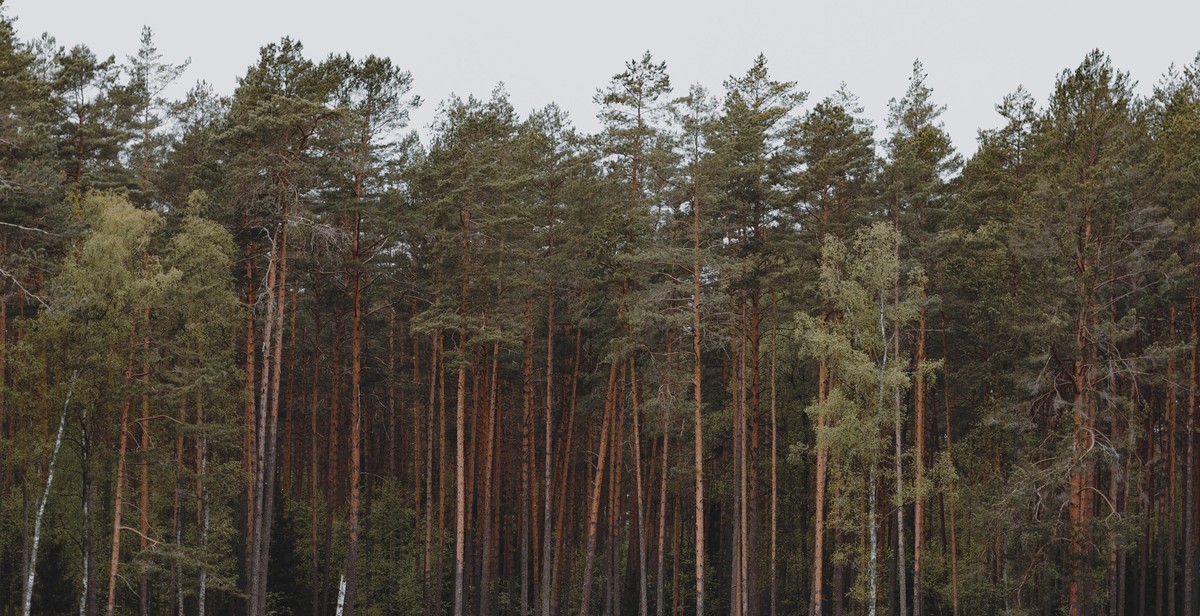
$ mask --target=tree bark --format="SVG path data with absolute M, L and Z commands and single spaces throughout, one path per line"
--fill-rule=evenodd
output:
M 197 428 L 200 433 L 198 441 L 196 455 L 197 475 L 196 498 L 197 532 L 197 540 L 198 548 L 202 556 L 207 556 L 207 549 L 209 520 L 206 477 L 207 465 L 207 450 L 208 440 L 204 425 L 203 401 L 199 392 L 196 398 Z M 196 614 L 200 616 L 206 616 L 207 574 L 207 568 L 202 561 L 198 572 Z
M 577 400 L 581 352 L 581 328 L 575 327 L 575 345 L 571 381 L 571 392 L 567 418 L 565 424 L 567 432 L 564 446 L 560 457 L 559 486 L 559 503 L 555 527 L 560 529 L 556 540 L 552 581 L 552 608 L 556 614 L 560 601 L 558 595 L 565 558 L 565 543 L 566 535 L 565 516 L 567 512 L 566 504 L 568 495 L 572 494 L 571 460 L 574 447 L 575 415 Z
M 561 533 L 561 529 L 552 525 L 553 507 L 553 480 L 552 476 L 553 460 L 553 433 L 554 365 L 555 311 L 555 287 L 552 279 L 548 285 L 547 315 L 546 367 L 544 445 L 544 476 L 543 529 L 541 598 L 542 616 L 552 616 L 551 608 L 553 557 L 552 550 L 554 531 Z M 549 255 L 553 255 L 553 240 L 552 235 L 549 241 Z M 553 233 L 553 212 L 550 218 L 549 233 Z
M 114 495 L 114 503 L 113 524 L 106 610 L 106 616 L 114 616 L 117 585 L 117 576 L 120 553 L 123 502 L 126 468 L 126 456 L 128 444 L 129 416 L 131 401 L 127 396 L 122 402 L 117 465 L 116 485 Z M 135 337 L 131 331 L 125 378 L 127 384 L 133 381 L 133 349 Z
M 694 185 L 692 199 L 693 227 L 693 296 L 692 300 L 693 316 L 693 376 L 694 410 L 693 427 L 694 439 L 695 499 L 694 511 L 695 529 L 695 586 L 696 616 L 704 616 L 704 554 L 705 550 L 704 519 L 703 435 L 702 424 L 702 376 L 700 299 L 701 293 L 701 271 L 699 193 L 698 186 Z
M 648 538 L 646 528 L 646 507 L 644 500 L 641 447 L 640 412 L 638 397 L 635 363 L 632 356 L 629 360 L 630 387 L 634 424 L 633 444 L 635 471 L 635 481 L 638 528 L 639 588 L 639 616 L 648 616 L 649 599 L 648 594 L 647 563 Z
M 903 414 L 902 398 L 900 389 L 896 387 L 894 395 L 895 404 L 894 425 L 894 461 L 896 480 L 896 512 L 897 548 L 896 557 L 899 616 L 907 616 L 907 586 L 905 561 L 906 555 L 904 513 L 904 487 L 902 458 L 903 444 L 902 436 Z M 900 358 L 899 323 L 896 322 L 893 333 L 893 341 L 895 357 Z M 895 288 L 895 299 L 898 305 L 901 299 L 898 284 Z
M 1197 573 L 1196 512 L 1196 438 L 1197 420 L 1200 410 L 1197 406 L 1196 392 L 1200 387 L 1200 375 L 1197 368 L 1200 351 L 1197 335 L 1197 323 L 1200 294 L 1193 288 L 1190 295 L 1190 338 L 1192 342 L 1190 357 L 1190 383 L 1188 401 L 1186 433 L 1185 501 L 1184 574 L 1184 613 L 1189 616 L 1196 614 L 1195 597 L 1194 593 Z
M 952 612 L 954 616 L 959 616 L 958 550 L 957 545 L 955 499 L 957 485 L 951 485 L 947 493 L 947 504 L 949 515 L 949 548 L 950 560 Z M 949 350 L 946 339 L 947 330 L 944 313 L 942 319 L 943 377 L 943 398 L 945 409 L 945 441 L 947 456 L 953 466 L 953 448 L 951 424 L 951 410 L 949 386 L 949 363 L 948 358 Z
M 777 584 L 778 488 L 778 430 L 777 407 L 777 334 L 778 318 L 775 294 L 772 292 L 772 311 L 770 385 L 771 441 L 771 484 L 769 568 L 770 572 L 770 616 L 776 616 L 778 591 Z
M 924 369 L 926 357 L 926 314 L 923 306 L 918 313 L 918 327 L 916 343 L 914 369 L 914 413 L 915 417 L 914 432 L 916 444 L 915 460 L 913 554 L 913 597 L 912 602 L 913 616 L 922 616 L 922 558 L 924 547 L 925 525 L 925 506 L 924 487 L 926 451 L 926 399 Z
M 276 491 L 276 479 L 278 464 L 278 427 L 283 349 L 283 321 L 285 314 L 288 265 L 288 242 L 287 223 L 288 209 L 284 206 L 280 231 L 279 272 L 276 292 L 273 298 L 276 302 L 271 372 L 270 385 L 271 389 L 265 427 L 266 448 L 262 468 L 265 473 L 263 485 L 263 506 L 260 517 L 262 528 L 261 552 L 258 557 L 259 594 L 257 612 L 258 616 L 265 616 L 268 590 L 267 586 L 271 539 Z
M 463 209 L 460 214 L 462 221 L 462 274 L 459 319 L 458 362 L 456 412 L 456 497 L 455 520 L 455 565 L 454 616 L 465 616 L 465 564 L 464 560 L 466 511 L 465 473 L 466 469 L 465 448 L 466 395 L 467 343 L 466 320 L 466 304 L 469 291 L 471 218 L 469 209 Z
M 362 466 L 362 410 L 361 406 L 362 332 L 362 272 L 356 265 L 350 274 L 352 307 L 351 330 L 351 374 L 350 435 L 351 457 L 349 477 L 349 542 L 347 548 L 346 575 L 346 616 L 353 616 L 356 602 L 360 499 Z M 351 254 L 356 263 L 361 257 L 359 244 L 361 233 L 360 229 L 361 215 L 356 208 L 353 214 L 351 241 Z M 356 185 L 356 198 L 362 199 L 361 178 Z
M 47 477 L 42 496 L 38 504 L 25 581 L 22 604 L 23 608 L 22 616 L 30 616 L 32 608 L 32 594 L 35 581 L 37 566 L 37 557 L 41 535 L 41 529 L 47 503 L 49 499 L 55 473 L 57 460 L 65 430 L 67 416 L 78 372 L 74 372 L 72 376 L 65 399 L 55 440 L 50 459 L 47 468 Z
M 492 385 L 489 395 L 485 437 L 486 445 L 482 483 L 484 487 L 482 505 L 478 515 L 483 518 L 482 541 L 482 558 L 479 607 L 479 616 L 490 616 L 492 589 L 492 556 L 490 548 L 492 541 L 493 529 L 492 516 L 494 453 L 497 447 L 495 431 L 497 421 L 498 369 L 500 347 L 499 342 L 495 342 L 492 349 L 491 368 L 491 379 Z
M 270 384 L 271 345 L 273 341 L 272 329 L 275 322 L 275 292 L 279 269 L 278 253 L 281 239 L 277 228 L 268 255 L 268 266 L 265 290 L 266 310 L 263 333 L 262 365 L 259 384 L 258 403 L 256 407 L 254 429 L 255 450 L 250 479 L 253 494 L 249 509 L 251 518 L 249 535 L 250 551 L 246 573 L 247 579 L 247 616 L 260 616 L 258 605 L 261 594 L 259 570 L 263 541 L 264 484 L 266 451 L 266 438 Z
M 592 492 L 586 527 L 586 542 L 584 566 L 581 590 L 580 616 L 587 616 L 589 612 L 594 561 L 598 531 L 600 501 L 602 492 L 606 459 L 609 447 L 610 426 L 613 422 L 613 412 L 618 364 L 615 360 L 610 366 L 599 447 L 599 456 L 592 484 Z

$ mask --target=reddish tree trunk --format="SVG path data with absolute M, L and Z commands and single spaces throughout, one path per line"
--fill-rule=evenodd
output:
M 598 534 L 599 512 L 606 460 L 609 447 L 609 435 L 614 413 L 616 381 L 618 370 L 618 362 L 612 362 L 609 373 L 607 391 L 605 399 L 599 448 L 599 456 L 593 479 L 586 528 L 586 543 L 583 575 L 582 582 L 580 616 L 587 616 L 589 612 L 594 561 Z
M 122 402 L 115 488 L 114 495 L 114 507 L 110 565 L 106 609 L 106 616 L 114 616 L 117 585 L 117 576 L 120 554 L 123 500 L 126 469 L 126 456 L 128 444 L 129 416 L 131 402 L 127 396 Z M 125 378 L 127 384 L 133 381 L 133 351 L 135 337 L 131 331 Z

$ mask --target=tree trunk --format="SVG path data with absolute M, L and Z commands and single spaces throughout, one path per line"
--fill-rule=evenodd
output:
M 555 288 L 552 280 L 548 286 L 547 313 L 546 372 L 544 444 L 544 461 L 543 544 L 542 549 L 541 612 L 542 616 L 552 616 L 551 608 L 553 557 L 552 550 L 554 531 L 562 532 L 560 528 L 552 526 L 553 480 L 552 476 L 553 458 L 554 345 L 555 329 Z M 553 240 L 551 235 L 548 255 L 553 255 Z M 551 234 L 553 229 L 553 214 L 551 214 L 549 229 Z
M 111 551 L 106 609 L 106 616 L 114 616 L 117 585 L 117 576 L 120 553 L 123 499 L 126 469 L 126 455 L 128 446 L 129 414 L 131 401 L 126 397 L 122 402 L 115 491 Z M 133 349 L 135 337 L 131 331 L 125 378 L 127 384 L 133 381 Z
M 276 305 L 274 296 L 279 269 L 278 251 L 280 236 L 277 231 L 268 254 L 268 268 L 265 289 L 266 310 L 263 333 L 262 366 L 260 375 L 258 399 L 255 416 L 255 451 L 250 478 L 253 494 L 249 510 L 251 516 L 249 541 L 251 550 L 248 557 L 247 578 L 247 616 L 260 616 L 258 605 L 261 594 L 259 571 L 263 540 L 264 485 L 268 404 L 270 389 L 270 373 L 271 345 L 273 341 L 272 328 L 275 322 L 274 313 Z
M 953 616 L 959 616 L 959 592 L 956 523 L 955 499 L 957 485 L 951 485 L 947 493 L 947 506 L 949 514 L 949 543 L 952 610 Z M 946 338 L 947 329 L 943 313 L 942 320 L 943 376 L 943 398 L 945 409 L 945 441 L 947 456 L 953 466 L 953 448 L 951 424 L 951 409 L 949 387 L 948 348 Z
M 639 591 L 639 616 L 648 616 L 649 603 L 648 598 L 647 560 L 648 540 L 646 526 L 646 506 L 644 502 L 644 494 L 642 468 L 640 418 L 640 412 L 634 359 L 629 358 L 630 388 L 634 423 L 633 448 L 634 454 L 636 501 L 638 525 Z
M 297 348 L 296 339 L 296 318 L 298 294 L 298 285 L 293 287 L 290 314 L 288 365 L 288 379 L 286 391 L 286 403 L 284 407 L 285 421 L 284 451 L 283 456 L 284 462 L 282 466 L 282 492 L 289 497 L 293 496 L 293 466 L 298 458 L 294 441 L 295 385 L 297 374 L 295 357 Z
M 1200 411 L 1197 406 L 1196 392 L 1200 385 L 1200 376 L 1197 369 L 1199 345 L 1197 341 L 1197 325 L 1199 297 L 1197 291 L 1193 288 L 1190 299 L 1190 338 L 1192 342 L 1190 357 L 1190 382 L 1188 402 L 1186 432 L 1185 503 L 1184 572 L 1184 613 L 1188 616 L 1193 616 L 1196 612 L 1195 600 L 1194 596 L 1197 572 L 1196 515 L 1196 428 L 1197 417 Z
M 263 485 L 263 506 L 260 517 L 262 528 L 261 552 L 258 557 L 259 596 L 257 616 L 265 616 L 268 591 L 267 584 L 276 487 L 276 479 L 278 464 L 278 425 L 283 349 L 283 320 L 285 315 L 288 262 L 287 252 L 288 246 L 287 219 L 288 209 L 284 206 L 280 228 L 279 275 L 274 299 L 277 304 L 275 311 L 275 322 L 272 328 L 274 336 L 272 355 L 270 395 L 265 427 L 266 450 L 262 468 L 265 474 Z
M 47 503 L 49 499 L 55 473 L 58 454 L 60 450 L 65 430 L 67 416 L 78 371 L 72 375 L 65 399 L 55 440 L 48 466 L 46 482 L 41 499 L 38 504 L 37 511 L 34 522 L 34 527 L 23 592 L 23 616 L 30 616 L 32 607 L 32 594 L 35 581 L 37 566 L 37 557 L 41 535 L 41 529 Z
M 926 357 L 926 314 L 923 306 L 918 312 L 918 329 L 916 342 L 914 370 L 914 413 L 915 417 L 914 432 L 916 444 L 915 461 L 913 553 L 913 616 L 922 616 L 922 558 L 924 547 L 925 525 L 925 509 L 924 486 L 926 451 L 925 435 L 926 431 L 926 399 L 924 369 Z
M 597 465 L 595 471 L 586 528 L 586 542 L 584 566 L 581 589 L 582 595 L 579 616 L 587 616 L 589 612 L 594 561 L 598 531 L 600 499 L 602 492 L 606 459 L 609 447 L 609 439 L 610 427 L 613 422 L 613 414 L 618 362 L 611 363 L 605 400 Z
M 626 511 L 623 505 L 624 488 L 622 486 L 625 405 L 627 380 L 627 368 L 622 360 L 616 395 L 614 418 L 615 425 L 613 437 L 610 441 L 612 463 L 610 467 L 609 486 L 607 561 L 609 569 L 606 586 L 607 616 L 619 616 L 621 585 L 620 572 L 622 571 L 620 563 L 621 531 L 625 524 L 621 517 Z M 624 292 L 628 287 L 622 287 Z
M 143 327 L 142 350 L 143 358 L 141 379 L 142 387 L 140 431 L 141 435 L 139 450 L 142 459 L 140 463 L 139 544 L 140 551 L 144 554 L 149 546 L 150 483 L 149 461 L 148 457 L 151 444 L 150 431 L 150 343 L 149 331 L 150 325 L 150 309 L 148 305 L 143 308 Z M 149 586 L 146 574 L 146 566 L 140 567 L 138 579 L 140 615 L 149 616 Z M 143 273 L 147 272 L 149 265 L 149 253 L 143 253 Z
M 82 488 L 81 496 L 83 528 L 81 570 L 81 584 L 79 616 L 90 616 L 96 613 L 95 597 L 93 592 L 94 584 L 91 577 L 95 544 L 92 529 L 92 518 L 94 510 L 94 491 L 92 471 L 92 436 L 91 423 L 93 419 L 89 417 L 88 409 L 85 405 L 81 410 L 80 425 L 80 444 L 81 460 L 80 469 Z M 3 423 L 0 419 L 0 434 L 3 430 Z M 0 331 L 4 327 L 0 321 Z
M 197 518 L 197 540 L 198 548 L 202 556 L 207 556 L 207 548 L 209 519 L 206 480 L 207 462 L 207 436 L 204 430 L 204 418 L 201 394 L 197 394 L 196 406 L 197 410 L 197 428 L 200 434 L 197 450 L 197 492 L 196 496 Z M 197 589 L 197 616 L 206 616 L 207 569 L 202 560 L 198 574 Z
M 527 296 L 525 302 L 524 314 L 526 321 L 526 329 L 524 355 L 522 359 L 523 376 L 520 457 L 520 488 L 518 508 L 519 514 L 520 587 L 519 608 L 520 616 L 529 615 L 531 515 L 530 502 L 531 498 L 532 438 L 530 433 L 533 422 L 533 305 L 533 296 Z
M 181 397 L 177 420 L 176 433 L 176 460 L 175 485 L 172 511 L 172 525 L 176 549 L 183 551 L 183 514 L 182 510 L 184 485 L 181 477 L 186 468 L 185 463 L 185 442 L 182 427 L 187 425 L 187 395 Z M 174 565 L 175 597 L 174 596 L 177 616 L 183 616 L 184 611 L 183 598 L 183 574 L 181 561 L 177 561 Z
M 434 421 L 433 412 L 436 402 L 436 393 L 440 374 L 443 368 L 439 362 L 442 333 L 440 329 L 435 332 L 430 344 L 430 356 L 429 415 L 426 424 L 426 460 L 425 491 L 426 489 L 424 580 L 425 610 L 427 614 L 433 613 L 435 594 L 439 591 L 435 586 L 436 581 L 433 576 L 433 570 L 435 557 L 433 551 L 433 529 L 434 525 L 433 508 L 433 481 Z
M 566 526 L 564 520 L 568 509 L 566 505 L 568 495 L 572 494 L 572 485 L 571 462 L 574 445 L 575 413 L 577 406 L 577 399 L 581 351 L 581 328 L 575 327 L 575 345 L 571 381 L 571 392 L 567 418 L 565 424 L 567 432 L 564 446 L 562 451 L 558 484 L 560 488 L 558 509 L 555 527 L 560 529 L 556 540 L 552 581 L 552 613 L 556 613 L 560 602 L 558 594 L 562 578 L 562 571 L 565 559 Z
M 867 570 L 868 580 L 867 604 L 868 616 L 876 616 L 877 602 L 878 556 L 878 535 L 876 519 L 877 501 L 877 456 L 872 451 L 869 464 L 868 501 L 869 553 Z M 878 309 L 880 337 L 883 350 L 878 369 L 878 397 L 877 408 L 881 412 L 884 407 L 885 377 L 888 359 L 888 338 L 885 325 L 885 311 L 884 296 L 880 292 Z M 898 327 L 895 342 L 898 352 Z
M 454 616 L 464 616 L 465 612 L 465 564 L 464 560 L 466 512 L 465 472 L 466 468 L 465 450 L 466 392 L 467 345 L 466 318 L 466 304 L 469 291 L 471 218 L 469 209 L 464 209 L 460 212 L 462 223 L 462 275 L 459 314 L 459 338 L 458 345 L 459 361 L 457 380 L 456 419 L 456 498 L 455 521 L 455 565 Z
M 693 295 L 692 299 L 693 317 L 693 338 L 694 444 L 695 494 L 694 518 L 695 522 L 695 586 L 696 616 L 705 616 L 704 601 L 704 489 L 703 466 L 702 398 L 701 317 L 700 311 L 701 277 L 699 191 L 697 186 L 693 186 L 692 204 L 693 222 Z
M 312 369 L 309 448 L 310 458 L 309 478 L 311 561 L 311 600 L 312 616 L 320 616 L 320 592 L 323 585 L 320 573 L 319 552 L 319 536 L 318 532 L 319 522 L 318 484 L 320 473 L 319 465 L 318 436 L 319 385 L 320 351 L 315 348 L 311 357 Z M 320 329 L 319 323 L 314 323 L 314 341 Z
M 485 438 L 486 444 L 482 484 L 484 488 L 482 505 L 478 514 L 483 520 L 481 581 L 480 586 L 479 611 L 480 616 L 489 616 L 492 593 L 491 587 L 492 561 L 490 547 L 492 543 L 493 527 L 492 516 L 494 453 L 497 447 L 495 436 L 498 390 L 500 386 L 498 380 L 498 368 L 500 347 L 499 342 L 495 342 L 492 349 L 491 368 L 491 379 L 492 385 L 489 395 Z
M 903 412 L 901 391 L 897 386 L 894 396 L 894 461 L 896 481 L 896 517 L 897 545 L 896 560 L 899 616 L 907 616 L 907 586 L 905 561 L 906 555 L 904 515 L 904 489 L 902 456 L 903 446 L 902 436 Z M 896 322 L 893 334 L 893 341 L 895 357 L 900 358 L 900 325 Z M 898 305 L 900 300 L 898 284 L 895 288 L 895 299 Z
M 656 615 L 661 616 L 666 615 L 665 596 L 666 581 L 665 576 L 665 553 L 666 549 L 668 486 L 667 480 L 669 468 L 669 451 L 670 435 L 668 431 L 664 430 L 662 438 L 663 443 L 662 454 L 662 467 L 660 479 L 660 487 L 657 554 L 656 589 Z
M 771 363 L 770 372 L 771 445 L 771 485 L 769 565 L 770 575 L 770 616 L 776 616 L 778 591 L 777 584 L 778 488 L 778 431 L 777 408 L 777 332 L 778 320 L 775 294 L 772 293 Z
M 243 415 L 244 436 L 243 441 L 243 471 L 248 479 L 246 483 L 245 508 L 246 517 L 245 550 L 245 568 L 246 572 L 251 571 L 253 550 L 254 498 L 254 485 L 253 478 L 257 473 L 255 453 L 257 447 L 256 438 L 256 393 L 255 389 L 257 382 L 255 366 L 257 360 L 256 343 L 255 305 L 257 301 L 256 292 L 255 254 L 257 250 L 256 242 L 250 242 L 243 251 L 243 258 L 245 262 L 245 286 L 244 291 L 246 311 L 244 356 L 245 384 L 246 388 Z
M 1176 616 L 1176 604 L 1175 579 L 1176 561 L 1177 489 L 1177 453 L 1176 449 L 1178 417 L 1177 411 L 1176 360 L 1173 354 L 1168 358 L 1164 402 L 1167 425 L 1166 453 L 1168 470 L 1167 480 L 1168 492 L 1166 512 L 1166 532 L 1167 538 L 1166 565 L 1166 588 L 1167 612 L 1169 616 Z M 1171 306 L 1169 321 L 1169 337 L 1173 347 L 1176 340 L 1176 308 Z
M 351 374 L 350 435 L 351 457 L 349 479 L 349 542 L 347 548 L 346 575 L 346 616 L 353 616 L 356 602 L 359 520 L 362 465 L 362 434 L 361 381 L 362 359 L 362 272 L 355 268 L 351 274 L 352 317 L 351 322 Z M 360 258 L 359 245 L 361 215 L 355 210 L 351 243 L 351 250 L 354 260 Z
M 815 480 L 813 571 L 809 616 L 821 616 L 823 612 L 823 589 L 825 525 L 824 515 L 829 453 L 822 437 L 827 428 L 828 421 L 825 407 L 828 395 L 828 360 L 823 354 L 818 360 L 818 414 Z

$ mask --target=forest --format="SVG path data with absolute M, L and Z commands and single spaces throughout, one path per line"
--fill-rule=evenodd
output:
M 960 156 L 920 61 L 876 128 L 848 87 L 814 95 L 772 73 L 761 55 L 715 92 L 677 85 L 650 52 L 621 64 L 594 95 L 600 130 L 582 133 L 556 104 L 521 114 L 504 91 L 442 101 L 426 134 L 409 125 L 415 76 L 387 57 L 311 56 L 292 38 L 265 45 L 227 96 L 202 82 L 170 100 L 188 62 L 163 57 L 146 27 L 137 54 L 121 60 L 19 32 L 17 17 L 0 10 L 0 615 L 532 615 L 1195 616 L 1200 613 L 1197 364 L 1200 359 L 1200 63 L 1167 68 L 1146 95 L 1099 49 L 1059 74 L 1044 102 L 1021 87 L 996 104 L 998 128 L 979 131 L 974 155 Z

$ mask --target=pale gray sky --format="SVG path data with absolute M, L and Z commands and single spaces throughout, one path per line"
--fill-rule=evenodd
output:
M 317 60 L 333 52 L 385 55 L 414 74 L 414 91 L 427 102 L 413 117 L 417 129 L 431 122 L 438 102 L 451 93 L 485 96 L 502 80 L 518 110 L 527 111 L 554 101 L 570 112 L 575 124 L 588 132 L 597 128 L 592 97 L 629 60 L 648 50 L 666 63 L 678 94 L 697 81 L 717 94 L 728 75 L 745 73 L 758 53 L 765 53 L 773 77 L 796 82 L 815 102 L 833 92 L 842 80 L 859 96 L 868 116 L 882 128 L 889 99 L 903 94 L 914 58 L 923 60 L 937 101 L 948 107 L 943 119 L 959 151 L 974 152 L 976 129 L 998 124 L 993 106 L 1022 83 L 1042 102 L 1060 71 L 1077 66 L 1089 49 L 1100 48 L 1139 83 L 1139 92 L 1148 92 L 1172 63 L 1189 64 L 1200 50 L 1200 2 L 1147 0 L 1141 2 L 1020 0 L 982 2 L 970 0 L 775 2 L 608 0 L 601 2 L 542 1 L 501 2 L 497 1 L 241 0 L 174 1 L 166 0 L 8 0 L 5 4 L 23 39 L 48 31 L 63 45 L 86 43 L 100 56 L 134 54 L 142 25 L 153 27 L 160 50 L 169 62 L 192 58 L 184 86 L 204 78 L 221 93 L 230 94 L 261 46 L 287 35 L 304 43 L 307 54 Z

